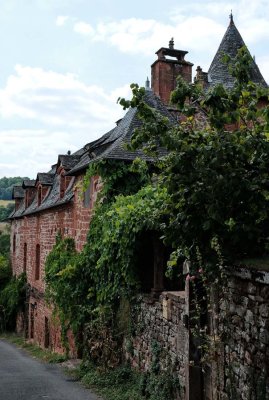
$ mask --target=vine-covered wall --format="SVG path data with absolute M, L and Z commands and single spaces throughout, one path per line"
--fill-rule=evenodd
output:
M 186 314 L 185 291 L 177 292 L 163 292 L 156 301 L 150 296 L 141 296 L 137 306 L 139 310 L 135 316 L 134 326 L 135 326 L 133 338 L 126 337 L 124 343 L 126 359 L 130 361 L 132 366 L 146 372 L 151 370 L 154 364 L 157 360 L 160 370 L 168 371 L 171 376 L 175 376 L 179 379 L 180 389 L 180 398 L 184 399 L 185 388 L 186 370 L 188 363 L 188 331 L 184 324 L 184 315 Z M 158 358 L 156 361 L 156 350 Z

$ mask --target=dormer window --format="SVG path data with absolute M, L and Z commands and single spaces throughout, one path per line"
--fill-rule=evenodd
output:
M 66 190 L 67 189 L 69 184 L 71 180 L 71 177 L 69 176 L 64 176 L 64 171 L 63 171 L 60 176 L 60 198 L 63 198 Z
M 65 193 L 66 188 L 65 185 L 65 178 L 63 174 L 61 174 L 60 179 L 60 198 L 63 198 Z
M 29 203 L 29 193 L 27 189 L 25 192 L 25 208 L 27 208 Z
M 42 201 L 42 187 L 41 184 L 38 188 L 38 205 L 39 207 Z

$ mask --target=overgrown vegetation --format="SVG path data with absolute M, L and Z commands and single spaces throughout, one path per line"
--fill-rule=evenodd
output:
M 141 161 L 137 161 L 133 164 L 127 165 L 121 162 L 101 162 L 92 166 L 89 175 L 101 175 L 104 183 L 91 225 L 86 245 L 80 254 L 76 253 L 73 239 L 67 238 L 63 240 L 59 239 L 46 261 L 46 272 L 47 294 L 48 298 L 53 301 L 59 314 L 64 331 L 70 326 L 81 340 L 81 332 L 96 332 L 97 337 L 101 334 L 100 322 L 105 330 L 104 335 L 109 335 L 107 331 L 112 331 L 120 341 L 123 332 L 118 332 L 116 314 L 121 298 L 131 299 L 137 292 L 140 286 L 137 261 L 137 248 L 141 232 L 151 230 L 158 230 L 163 220 L 160 210 L 166 198 L 166 191 L 150 181 L 148 167 Z M 115 355 L 115 363 L 119 362 L 119 357 Z M 106 341 L 97 339 L 105 346 Z M 107 363 L 111 355 L 107 354 Z M 108 347 L 113 349 L 115 344 Z M 116 196 L 115 193 L 124 193 Z
M 10 202 L 2 206 L 0 203 L 0 222 L 3 221 L 8 218 L 9 214 L 10 215 L 14 208 L 14 203 L 12 202 Z
M 235 61 L 233 73 L 237 80 L 233 89 L 227 91 L 221 84 L 206 92 L 198 85 L 188 84 L 179 78 L 177 87 L 172 96 L 172 102 L 177 105 L 183 117 L 180 123 L 173 125 L 144 102 L 145 89 L 132 84 L 133 96 L 132 101 L 120 100 L 124 108 L 137 107 L 143 125 L 134 134 L 131 145 L 132 149 L 142 148 L 153 157 L 158 151 L 158 146 L 167 149 L 167 155 L 155 161 L 154 168 L 137 159 L 133 165 L 116 161 L 103 161 L 91 165 L 87 178 L 97 175 L 102 177 L 103 187 L 96 205 L 86 245 L 81 254 L 77 254 L 72 239 L 58 240 L 46 263 L 46 279 L 48 295 L 55 305 L 65 329 L 70 325 L 83 345 L 85 356 L 98 363 L 101 359 L 102 371 L 121 363 L 120 340 L 123 333 L 119 328 L 116 314 L 122 299 L 132 300 L 140 288 L 136 251 L 142 233 L 146 231 L 157 232 L 167 246 L 172 248 L 168 265 L 168 273 L 184 260 L 191 261 L 191 274 L 195 277 L 202 269 L 205 280 L 216 283 L 220 273 L 219 267 L 236 259 L 263 255 L 268 251 L 269 239 L 269 157 L 269 121 L 268 90 L 256 86 L 249 81 L 248 68 L 250 61 L 247 51 L 243 48 Z M 152 394 L 150 387 L 160 388 L 161 378 L 152 370 L 150 376 L 144 384 L 144 395 L 156 400 L 159 393 Z M 166 397 L 172 396 L 169 385 L 162 384 L 167 391 Z M 94 380 L 102 382 L 102 377 L 91 376 Z M 155 379 L 155 384 L 151 386 L 151 379 Z
M 249 81 L 249 65 L 252 61 L 247 50 L 242 48 L 233 64 L 232 73 L 237 79 L 233 89 L 226 90 L 221 84 L 206 92 L 198 85 L 187 84 L 183 79 L 179 78 L 177 87 L 171 98 L 185 116 L 178 125 L 171 127 L 166 118 L 162 118 L 160 123 L 156 124 L 155 111 L 143 102 L 144 89 L 133 84 L 133 98 L 131 102 L 121 99 L 120 103 L 127 107 L 135 105 L 139 110 L 144 128 L 136 130 L 132 143 L 134 149 L 146 142 L 145 150 L 153 152 L 155 142 L 168 150 L 168 155 L 156 164 L 159 168 L 158 183 L 167 190 L 167 200 L 164 211 L 169 217 L 169 221 L 164 227 L 164 240 L 174 248 L 173 261 L 179 256 L 191 260 L 194 265 L 204 263 L 216 265 L 216 243 L 220 246 L 223 258 L 229 261 L 248 256 L 260 255 L 268 251 L 269 225 L 268 204 L 269 198 L 268 185 L 269 119 L 268 90 L 257 86 Z
M 25 301 L 26 291 L 26 278 L 25 273 L 18 277 L 12 277 L 12 272 L 11 268 L 9 255 L 10 249 L 10 236 L 6 234 L 0 234 L 0 332 L 8 330 L 14 330 L 15 326 L 17 313 L 22 310 L 23 310 Z

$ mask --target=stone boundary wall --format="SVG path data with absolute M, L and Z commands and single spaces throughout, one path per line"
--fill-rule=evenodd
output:
M 150 370 L 153 360 L 154 354 L 153 347 L 157 344 L 161 350 L 160 358 L 159 362 L 162 370 L 166 370 L 174 374 L 179 378 L 181 387 L 181 399 L 186 398 L 184 397 L 186 374 L 186 366 L 188 363 L 188 331 L 184 325 L 184 316 L 186 312 L 185 296 L 185 292 L 163 292 L 157 300 L 149 296 L 144 295 L 138 306 L 138 311 L 134 323 L 136 335 L 131 338 L 125 338 L 125 358 L 130 361 L 133 367 L 143 371 Z
M 223 353 L 223 368 L 220 375 L 224 376 L 224 388 L 221 393 L 221 398 L 227 400 L 269 400 L 269 272 L 265 272 L 243 268 L 236 268 L 228 272 L 228 289 L 225 296 L 220 302 L 220 318 L 219 329 L 222 339 L 224 352 Z

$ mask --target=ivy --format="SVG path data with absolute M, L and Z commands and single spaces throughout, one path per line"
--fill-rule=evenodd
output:
M 135 246 L 137 238 L 141 232 L 149 230 L 159 230 L 162 220 L 162 216 L 160 211 L 166 198 L 166 190 L 154 185 L 148 185 L 133 195 L 125 196 L 119 195 L 111 205 L 99 205 L 96 210 L 94 218 L 91 223 L 87 243 L 84 250 L 81 255 L 81 258 L 91 271 L 91 275 L 95 282 L 96 298 L 98 303 L 107 304 L 112 304 L 114 300 L 122 296 L 129 296 L 131 292 L 136 292 L 139 284 L 135 267 Z
M 89 337 L 95 337 L 98 342 L 104 345 L 108 339 L 108 347 L 112 348 L 109 337 L 113 343 L 112 330 L 118 330 L 117 312 L 121 299 L 126 298 L 130 300 L 136 295 L 140 287 L 139 275 L 137 259 L 137 248 L 142 233 L 148 231 L 160 231 L 165 218 L 161 211 L 166 199 L 166 189 L 155 183 L 148 166 L 142 160 L 136 160 L 131 164 L 107 160 L 99 162 L 90 166 L 85 182 L 85 188 L 91 176 L 102 176 L 102 189 L 99 195 L 91 222 L 86 245 L 80 254 L 76 253 L 74 240 L 70 238 L 57 238 L 55 246 L 47 258 L 45 268 L 47 297 L 54 305 L 61 322 L 63 335 L 70 326 L 80 341 L 82 332 Z M 99 362 L 103 357 L 99 354 Z M 95 357 L 92 351 L 91 356 Z
M 26 277 L 25 272 L 18 277 L 13 276 L 6 282 L 5 286 L 1 289 L 0 294 L 0 326 L 1 330 L 14 330 L 16 323 L 17 313 L 24 310 L 26 295 Z

